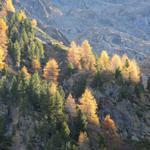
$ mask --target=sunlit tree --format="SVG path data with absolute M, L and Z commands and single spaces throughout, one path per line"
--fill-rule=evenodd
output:
M 117 69 L 121 70 L 122 68 L 122 62 L 120 56 L 116 54 L 114 54 L 111 61 L 111 68 L 114 73 L 116 70 Z
M 93 122 L 98 125 L 99 123 L 99 119 L 96 113 L 97 113 L 97 104 L 96 100 L 89 89 L 86 89 L 80 100 L 80 106 L 82 110 L 86 115 L 89 122 Z
M 18 19 L 20 22 L 24 20 L 26 17 L 26 15 L 24 11 L 22 9 L 18 14 Z
M 130 60 L 126 54 L 124 54 L 121 59 L 122 61 L 122 71 L 121 69 L 122 74 L 125 79 L 129 79 L 129 72 Z
M 47 63 L 45 67 L 44 68 L 43 77 L 48 80 L 55 82 L 57 82 L 58 77 L 59 73 L 59 69 L 57 61 L 54 59 L 50 59 Z
M 136 61 L 135 60 L 131 60 L 129 68 L 130 72 L 129 70 L 130 74 L 129 77 L 132 81 L 136 83 L 140 81 L 140 69 Z
M 84 41 L 83 41 L 80 50 L 81 48 L 80 52 L 81 50 L 81 61 L 82 69 L 86 70 L 95 71 L 96 69 L 96 59 L 93 53 L 92 48 L 87 40 L 86 40 Z
M 30 79 L 31 76 L 29 72 L 28 71 L 27 67 L 25 66 L 23 66 L 21 70 L 25 75 L 27 79 Z
M 33 27 L 36 27 L 37 25 L 37 20 L 36 19 L 32 19 L 31 23 Z
M 2 50 L 4 49 L 0 47 L 0 70 L 4 68 L 5 66 L 5 59 L 6 55 L 4 50 Z
M 106 129 L 111 129 L 115 131 L 116 131 L 116 127 L 115 123 L 111 117 L 109 116 L 111 115 L 106 115 L 106 116 L 103 123 L 105 129 L 108 130 Z
M 80 132 L 78 140 L 78 149 L 81 150 L 90 150 L 90 146 L 88 137 L 86 132 Z
M 8 11 L 15 12 L 15 8 L 12 2 L 12 0 L 6 0 L 6 6 L 5 6 Z
M 79 48 L 75 42 L 73 42 L 75 41 L 71 42 L 70 48 L 69 48 L 67 56 L 68 64 L 70 64 L 74 67 L 72 68 L 81 69 L 80 60 L 81 58 Z
M 0 46 L 4 51 L 6 55 L 7 51 L 7 45 L 8 41 L 7 32 L 8 27 L 6 21 L 3 21 L 5 20 L 1 18 L 0 21 Z
M 33 59 L 32 62 L 32 67 L 35 71 L 40 69 L 41 68 L 41 64 L 39 60 L 37 59 Z
M 107 52 L 104 50 L 103 50 L 98 60 L 98 69 L 103 70 L 109 70 L 110 68 L 110 59 Z

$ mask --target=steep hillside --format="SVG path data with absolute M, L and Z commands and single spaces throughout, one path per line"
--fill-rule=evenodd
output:
M 95 56 L 94 52 L 88 40 L 84 40 L 79 44 L 73 41 L 69 44 L 65 37 L 60 32 L 55 30 L 55 37 L 48 26 L 49 33 L 44 29 L 45 21 L 43 23 L 34 19 L 34 14 L 36 7 L 41 8 L 35 15 L 39 14 L 39 19 L 41 19 L 41 12 L 46 14 L 45 20 L 50 14 L 46 12 L 51 9 L 51 15 L 57 17 L 56 13 L 62 15 L 56 6 L 65 7 L 65 12 L 69 8 L 80 8 L 90 9 L 91 2 L 86 3 L 73 1 L 47 1 L 37 0 L 35 5 L 35 1 L 21 2 L 29 9 L 25 11 L 21 10 L 15 10 L 11 0 L 0 1 L 1 6 L 0 13 L 0 107 L 0 150 L 149 150 L 150 144 L 150 78 L 147 70 L 147 76 L 148 80 L 143 80 L 142 71 L 136 60 L 126 54 L 120 55 L 111 51 L 111 55 L 105 50 Z M 100 1 L 102 4 L 114 6 L 126 5 L 130 2 L 117 0 L 115 1 Z M 146 53 L 134 51 L 130 49 L 130 54 L 138 54 L 139 58 L 144 58 Z M 55 11 L 47 6 L 55 3 Z M 102 30 L 103 36 L 109 37 L 110 36 Z M 127 33 L 122 33 L 124 37 L 129 37 Z M 139 38 L 131 38 L 138 43 Z M 17 3 L 20 7 L 21 1 L 18 0 Z M 106 40 L 104 46 L 110 42 Z M 53 26 L 53 23 L 48 22 L 48 24 Z M 90 30 L 87 34 L 93 34 Z M 148 70 L 149 66 L 143 68 Z M 120 54 L 125 52 L 121 50 Z M 115 39 L 117 43 L 120 41 Z

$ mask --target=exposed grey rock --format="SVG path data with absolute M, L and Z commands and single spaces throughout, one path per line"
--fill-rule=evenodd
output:
M 116 52 L 121 54 L 126 53 L 131 57 L 133 57 L 141 61 L 145 59 L 150 53 L 150 14 L 150 2 L 143 0 L 140 1 L 136 0 L 85 0 L 80 1 L 70 0 L 52 0 L 54 1 L 46 0 L 32 0 L 28 1 L 20 0 L 14 0 L 17 8 L 19 9 L 21 8 L 25 10 L 30 17 L 38 19 L 40 23 L 45 31 L 51 34 L 54 30 L 61 31 L 70 41 L 75 40 L 79 42 L 79 43 L 85 39 L 88 39 L 92 45 L 94 50 L 98 54 L 102 49 L 107 49 L 110 54 Z M 54 37 L 59 39 L 58 35 Z

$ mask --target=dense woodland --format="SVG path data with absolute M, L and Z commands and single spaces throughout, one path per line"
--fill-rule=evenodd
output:
M 73 41 L 70 46 L 66 51 L 62 50 L 65 53 L 61 61 L 55 57 L 47 55 L 47 51 L 51 51 L 51 49 L 47 49 L 46 45 L 37 35 L 38 20 L 28 18 L 25 12 L 21 10 L 16 12 L 11 0 L 3 1 L 1 0 L 0 21 L 0 104 L 6 113 L 0 113 L 0 149 L 4 150 L 10 149 L 45 150 L 117 150 L 130 149 L 137 145 L 137 149 L 139 148 L 145 150 L 149 149 L 149 143 L 147 142 L 143 145 L 144 142 L 134 144 L 126 142 L 120 135 L 116 124 L 111 114 L 107 114 L 104 116 L 100 116 L 101 104 L 101 100 L 97 99 L 96 92 L 94 91 L 103 91 L 103 86 L 105 82 L 114 81 L 114 84 L 120 85 L 119 99 L 132 99 L 130 94 L 128 88 L 132 87 L 135 98 L 141 99 L 150 92 L 150 77 L 146 88 L 143 86 L 140 69 L 136 60 L 128 58 L 128 57 L 125 53 L 122 57 L 115 53 L 113 56 L 109 56 L 106 50 L 102 51 L 99 57 L 96 57 L 88 41 L 86 40 L 79 45 Z

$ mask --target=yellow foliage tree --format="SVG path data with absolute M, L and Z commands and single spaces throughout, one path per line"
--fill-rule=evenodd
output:
M 8 40 L 7 35 L 7 27 L 8 29 L 6 22 L 5 23 L 4 19 L 1 18 L 0 21 L 0 69 L 3 69 L 5 65 L 5 62 L 7 54 L 7 44 Z
M 1 30 L 5 32 L 7 31 L 8 27 L 5 21 L 3 20 L 5 19 L 0 18 L 0 30 Z
M 51 94 L 55 94 L 57 91 L 57 84 L 53 82 L 52 82 L 49 88 L 49 90 Z
M 116 69 L 120 69 L 121 71 L 122 67 L 122 62 L 120 56 L 116 54 L 114 54 L 111 61 L 111 69 L 114 73 L 116 70 Z
M 72 40 L 70 47 L 68 51 L 67 58 L 69 64 L 73 65 L 74 68 L 81 69 L 80 61 L 81 57 L 80 55 L 79 48 L 75 42 L 73 41 Z
M 87 40 L 83 41 L 80 49 L 81 53 L 81 61 L 82 69 L 94 71 L 96 70 L 96 59 L 93 53 L 92 48 Z
M 90 146 L 88 137 L 86 132 L 80 132 L 78 140 L 78 149 L 81 150 L 90 150 Z
M 5 66 L 5 60 L 6 56 L 5 52 L 1 46 L 0 48 L 0 70 L 2 70 Z
M 37 25 L 37 20 L 36 19 L 32 19 L 31 23 L 33 27 L 36 27 Z
M 122 70 L 122 74 L 125 79 L 129 79 L 129 72 L 130 60 L 126 54 L 124 54 L 121 59 L 122 63 L 122 68 L 121 72 Z
M 59 69 L 57 61 L 54 59 L 50 59 L 47 63 L 45 67 L 44 68 L 43 77 L 48 80 L 55 82 L 57 82 L 58 77 L 59 73 Z
M 131 60 L 129 68 L 129 77 L 133 82 L 138 83 L 140 80 L 140 69 L 136 61 L 135 60 Z
M 67 110 L 71 117 L 75 117 L 76 115 L 76 104 L 74 99 L 70 93 L 66 101 L 65 106 L 66 110 Z
M 120 138 L 118 133 L 117 132 L 117 128 L 114 121 L 110 116 L 111 115 L 106 115 L 106 116 L 103 122 L 103 130 L 105 137 L 107 141 L 107 147 L 108 149 L 112 149 L 113 146 L 114 148 L 115 149 L 122 149 L 121 146 L 121 142 L 122 142 Z
M 12 0 L 6 0 L 6 7 L 7 11 L 15 12 L 15 8 L 12 2 Z
M 105 119 L 104 120 L 104 124 L 103 122 L 104 127 L 106 130 L 109 129 L 116 131 L 116 126 L 114 121 L 112 120 L 114 119 L 111 119 L 110 115 L 106 115 Z
M 18 15 L 18 19 L 20 22 L 24 20 L 25 18 L 26 20 L 26 15 L 24 11 L 22 10 L 21 10 Z
M 21 70 L 26 76 L 27 79 L 30 79 L 31 76 L 29 72 L 28 71 L 27 67 L 25 66 L 23 66 Z
M 35 71 L 40 69 L 41 67 L 40 61 L 37 59 L 33 59 L 32 62 L 32 67 Z
M 109 70 L 110 68 L 110 59 L 107 52 L 104 50 L 103 50 L 98 60 L 98 66 L 99 66 L 101 70 Z
M 97 105 L 96 101 L 94 97 L 89 89 L 86 89 L 80 100 L 80 106 L 84 113 L 86 114 L 88 121 L 93 123 L 97 125 L 99 125 L 99 119 L 96 113 L 97 111 Z

